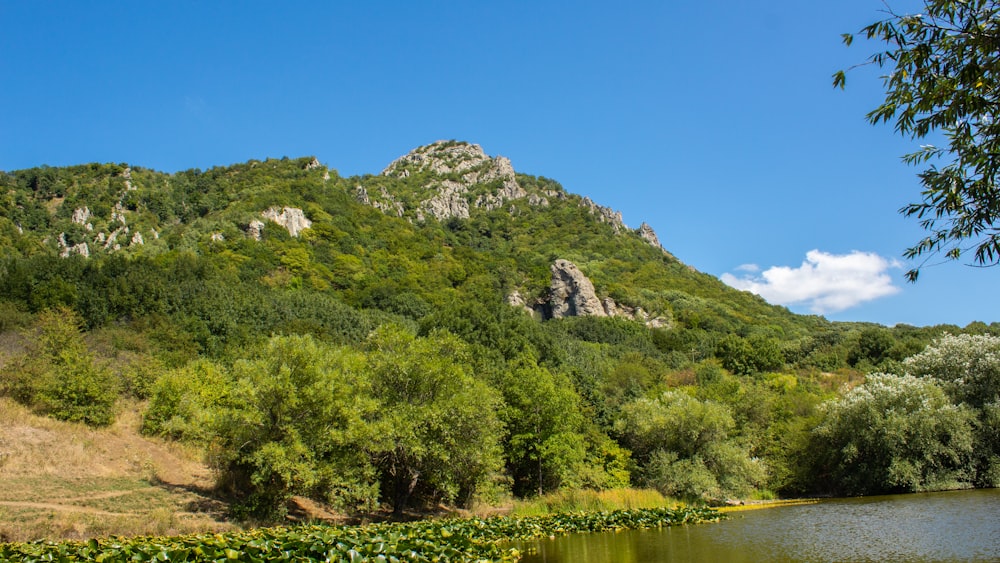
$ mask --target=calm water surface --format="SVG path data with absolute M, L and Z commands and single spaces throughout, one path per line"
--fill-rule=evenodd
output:
M 522 550 L 534 550 L 524 557 L 523 563 L 592 563 L 723 562 L 874 561 L 911 562 L 1000 561 L 1000 489 L 829 500 L 813 505 L 790 506 L 733 513 L 731 519 L 719 523 L 667 528 L 660 530 L 574 535 L 522 544 Z

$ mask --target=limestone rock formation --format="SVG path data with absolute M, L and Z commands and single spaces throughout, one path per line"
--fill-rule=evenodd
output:
M 307 171 L 323 168 L 324 169 L 323 180 L 328 181 L 331 176 L 328 168 L 321 164 L 316 157 L 313 157 L 311 161 L 303 169 Z
M 110 222 L 118 222 L 123 226 L 127 225 L 126 216 L 126 210 L 120 199 L 114 207 L 111 212 Z
M 76 253 L 86 257 L 90 257 L 90 252 L 89 247 L 85 241 L 74 245 L 69 245 L 66 240 L 66 235 L 64 232 L 59 234 L 57 241 L 57 243 L 60 249 L 60 257 L 65 258 L 69 257 L 71 253 Z
M 126 189 L 126 191 L 133 191 L 137 189 L 131 182 L 132 177 L 131 174 L 132 171 L 130 167 L 126 167 L 122 172 L 121 176 L 124 178 Z
M 304 214 L 301 208 L 284 207 L 280 210 L 276 207 L 272 207 L 261 213 L 264 218 L 276 223 L 287 229 L 291 236 L 296 237 L 304 230 L 310 228 L 312 223 Z
M 262 237 L 262 233 L 265 225 L 262 221 L 256 220 L 252 220 L 249 224 L 247 228 L 247 235 L 251 238 L 256 241 L 260 241 Z
M 456 217 L 464 219 L 469 218 L 469 203 L 465 196 L 469 188 L 463 184 L 449 180 L 444 180 L 439 185 L 439 189 L 436 195 L 424 202 L 422 210 L 440 220 Z
M 548 305 L 546 299 L 536 299 L 530 304 L 521 293 L 516 289 L 508 294 L 505 299 L 506 303 L 511 306 L 522 310 L 532 316 L 537 315 L 544 318 L 547 313 Z
M 620 233 L 624 229 L 628 227 L 624 224 L 621 212 L 597 204 L 588 197 L 584 197 L 581 201 L 581 206 L 587 208 L 592 215 L 596 215 L 597 219 L 601 222 L 610 224 L 616 233 Z
M 398 201 L 383 187 L 380 188 L 380 197 L 374 200 L 370 197 L 365 187 L 359 184 L 355 189 L 355 196 L 358 201 L 366 205 L 372 206 L 386 214 L 391 214 L 401 218 L 404 213 L 404 208 L 402 203 Z
M 89 221 L 91 217 L 91 213 L 88 207 L 84 207 L 75 209 L 71 218 L 72 222 L 82 225 L 89 231 L 93 231 L 93 225 Z
M 576 316 L 620 317 L 642 323 L 651 328 L 662 328 L 670 326 L 670 319 L 660 316 L 652 317 L 640 307 L 633 307 L 617 303 L 614 299 L 607 297 L 602 300 L 598 298 L 593 284 L 576 265 L 567 260 L 558 259 L 550 267 L 552 274 L 548 300 L 536 304 L 533 310 L 542 312 L 543 316 L 555 319 Z M 507 299 L 508 303 L 514 306 L 522 306 L 527 307 L 523 298 L 516 290 Z
M 528 193 L 520 186 L 510 160 L 501 156 L 490 158 L 479 145 L 453 141 L 439 141 L 416 149 L 394 161 L 382 171 L 382 176 L 405 178 L 419 175 L 426 179 L 421 187 L 426 194 L 410 209 L 406 209 L 382 188 L 380 196 L 370 194 L 359 186 L 355 192 L 360 201 L 386 212 L 402 216 L 409 210 L 418 222 L 428 215 L 442 221 L 453 217 L 468 218 L 472 209 L 479 208 L 489 211 L 502 208 L 507 202 L 528 197 Z M 548 205 L 544 197 L 535 195 L 527 200 L 529 205 Z
M 592 282 L 581 272 L 577 266 L 568 260 L 557 259 L 550 268 L 552 273 L 549 298 L 550 315 L 553 319 L 576 316 L 607 316 L 604 306 L 597 296 Z
M 647 241 L 648 243 L 657 248 L 663 250 L 663 248 L 654 230 L 647 223 L 643 222 L 637 231 L 640 237 Z

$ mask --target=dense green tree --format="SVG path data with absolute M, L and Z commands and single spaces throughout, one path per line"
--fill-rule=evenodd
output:
M 847 356 L 848 363 L 853 366 L 857 366 L 863 362 L 869 367 L 877 366 L 888 357 L 890 352 L 895 344 L 895 340 L 889 330 L 882 327 L 867 327 L 860 332 L 856 346 L 852 347 Z
M 501 411 L 501 417 L 507 428 L 508 436 L 504 443 L 509 475 L 513 480 L 513 490 L 516 495 L 523 496 L 533 493 L 541 494 L 564 486 L 577 487 L 583 485 L 581 478 L 586 451 L 582 430 L 583 424 L 580 400 L 568 378 L 559 372 L 553 372 L 528 360 L 514 363 L 513 369 L 503 370 L 496 385 L 502 392 L 505 404 Z
M 1000 337 L 985 334 L 969 335 L 954 335 L 946 334 L 929 345 L 923 352 L 906 359 L 902 366 L 915 375 L 927 377 L 939 382 L 954 401 L 969 405 L 974 408 L 978 419 L 975 434 L 975 482 L 977 486 L 993 487 L 1000 486 Z
M 232 366 L 231 386 L 218 401 L 218 412 L 213 415 L 215 452 L 212 458 L 220 473 L 220 483 L 237 498 L 239 511 L 244 515 L 269 518 L 282 513 L 285 499 L 294 494 L 304 494 L 351 507 L 371 507 L 376 500 L 373 473 L 361 448 L 367 427 L 362 418 L 376 407 L 370 397 L 357 392 L 363 385 L 364 357 L 356 352 L 328 347 L 307 336 L 273 337 L 256 357 L 238 361 Z
M 864 384 L 851 390 L 842 398 L 826 403 L 823 420 L 815 430 L 812 448 L 817 465 L 813 473 L 816 486 L 838 493 L 852 495 L 919 491 L 969 487 L 974 479 L 973 455 L 975 412 L 967 406 L 953 404 L 937 382 L 932 379 L 872 373 Z
M 975 452 L 977 472 L 976 477 L 976 485 L 980 487 L 993 488 L 1000 487 L 1000 401 L 995 401 L 984 405 L 979 411 L 979 421 L 976 429 Z
M 914 282 L 927 258 L 940 253 L 951 259 L 960 259 L 967 249 L 975 248 L 972 262 L 981 265 L 1000 264 L 1000 230 L 996 226 L 1000 211 L 1000 124 L 995 117 L 1000 109 L 1000 61 L 996 47 L 1000 39 L 1000 4 L 995 0 L 924 0 L 920 12 L 902 15 L 886 5 L 886 17 L 863 28 L 860 33 L 887 46 L 870 56 L 867 63 L 889 70 L 883 79 L 886 92 L 884 101 L 866 116 L 872 124 L 893 121 L 897 132 L 916 140 L 941 135 L 948 146 L 923 145 L 920 150 L 904 157 L 912 165 L 931 163 L 918 174 L 923 188 L 921 202 L 902 207 L 901 214 L 918 219 L 929 234 L 904 253 L 909 258 L 926 258 L 906 275 Z M 834 75 L 834 85 L 843 87 L 846 74 L 841 70 Z M 844 34 L 844 42 L 850 46 L 854 35 Z
M 148 405 L 143 415 L 143 433 L 208 444 L 215 435 L 215 419 L 220 403 L 231 390 L 230 372 L 217 363 L 206 359 L 200 359 L 162 374 L 152 386 Z
M 470 503 L 479 488 L 500 472 L 502 465 L 501 439 L 502 425 L 497 415 L 500 397 L 494 389 L 474 375 L 468 345 L 448 332 L 433 332 L 419 339 L 401 326 L 389 324 L 376 329 L 365 343 L 367 354 L 366 371 L 370 378 L 370 395 L 375 401 L 375 407 L 367 417 L 370 433 L 364 445 L 381 477 L 383 494 L 397 512 L 405 510 L 413 500 Z

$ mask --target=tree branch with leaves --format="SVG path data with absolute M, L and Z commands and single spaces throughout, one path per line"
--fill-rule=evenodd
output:
M 906 274 L 909 281 L 916 281 L 921 270 L 934 255 L 957 261 L 972 251 L 971 264 L 982 267 L 1000 265 L 1000 227 L 996 226 L 1000 211 L 1000 123 L 996 122 L 1000 103 L 1000 8 L 998 0 L 924 0 L 922 13 L 902 15 L 885 6 L 886 17 L 865 27 L 859 33 L 886 46 L 862 63 L 890 70 L 883 78 L 886 93 L 884 101 L 866 116 L 871 124 L 894 122 L 896 132 L 916 140 L 939 134 L 947 146 L 922 145 L 919 150 L 902 157 L 907 164 L 928 166 L 918 174 L 922 187 L 921 201 L 901 207 L 900 214 L 917 219 L 928 234 L 903 253 L 907 259 L 923 259 Z M 833 74 L 833 86 L 844 88 L 846 81 L 845 70 Z M 854 41 L 854 34 L 843 34 L 844 43 L 849 46 Z

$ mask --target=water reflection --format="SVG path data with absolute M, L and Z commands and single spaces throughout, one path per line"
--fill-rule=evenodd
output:
M 662 530 L 575 535 L 532 543 L 538 549 L 523 559 L 525 563 L 636 563 L 726 561 L 737 563 L 765 561 L 887 561 L 910 562 L 947 561 L 1000 561 L 1000 489 L 832 500 L 812 505 L 791 506 L 738 513 L 730 520 L 715 524 L 666 528 Z

